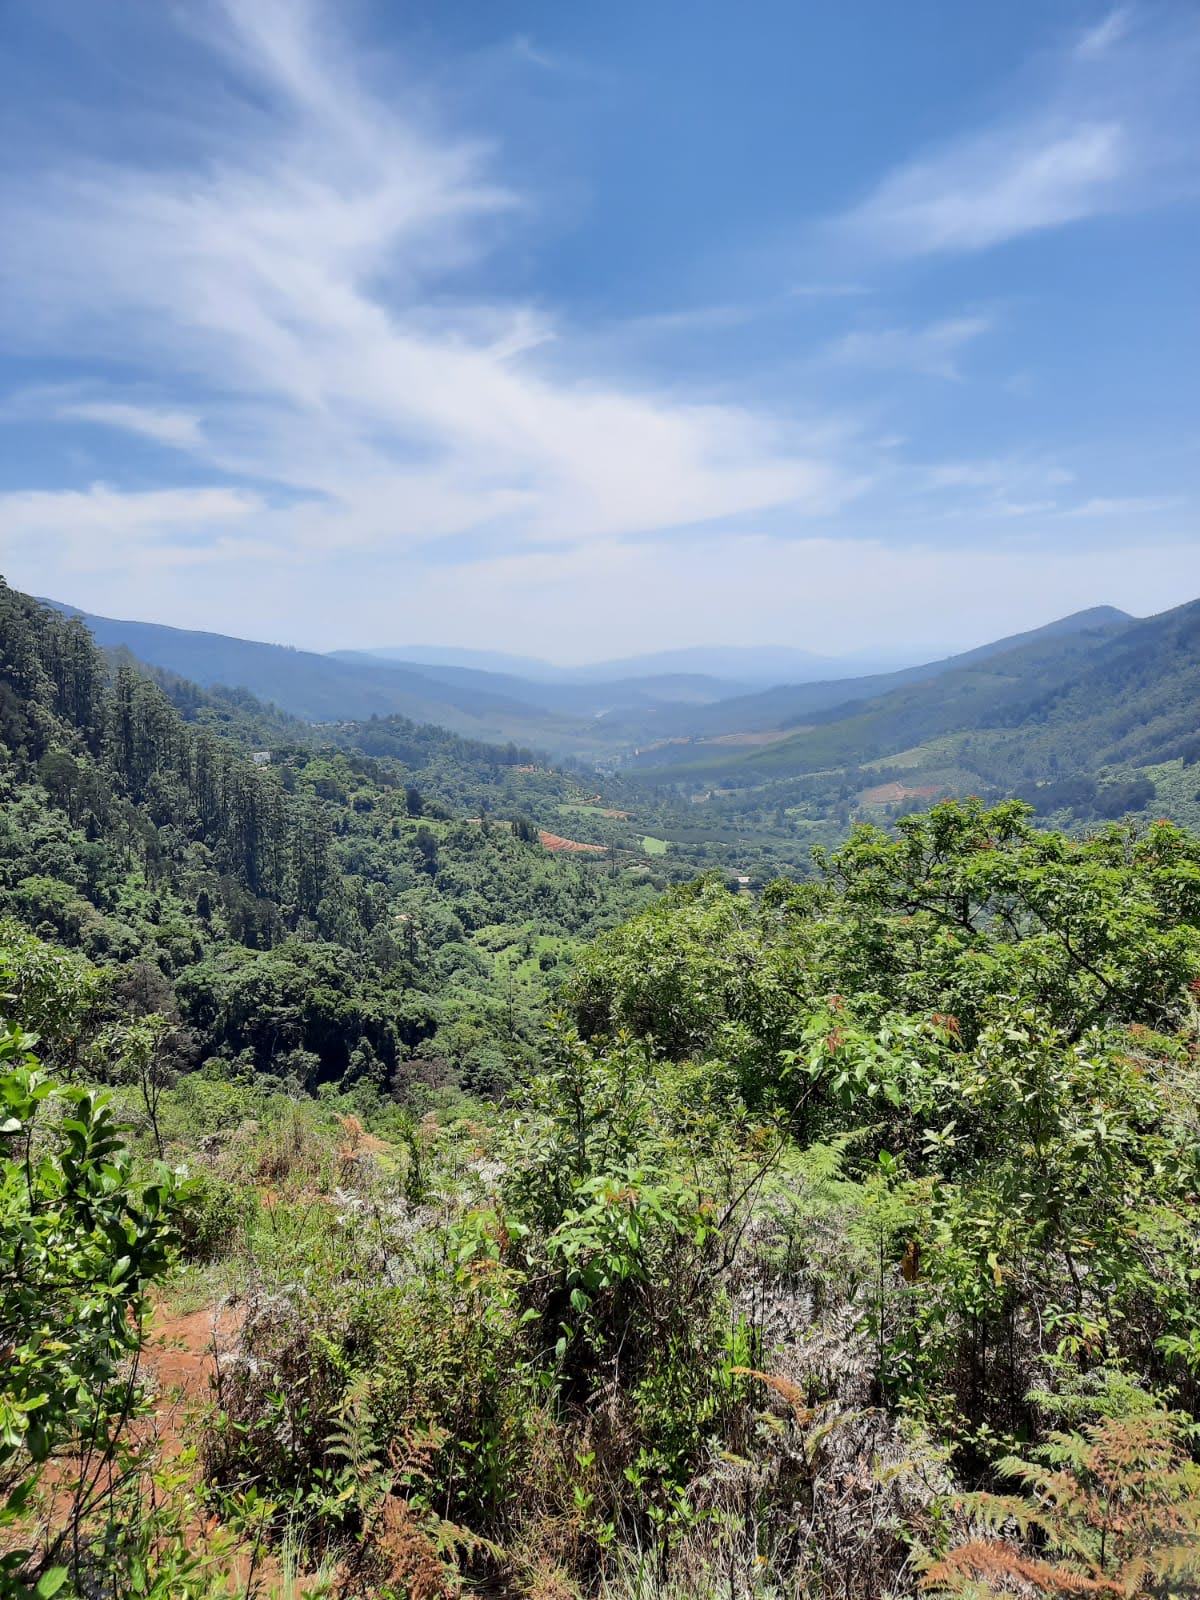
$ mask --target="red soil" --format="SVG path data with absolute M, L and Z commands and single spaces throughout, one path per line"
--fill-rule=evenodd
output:
M 575 841 L 544 830 L 539 830 L 540 841 L 545 849 L 552 853 L 566 852 L 583 853 L 604 853 L 606 846 Z
M 157 1314 L 144 1358 L 144 1366 L 155 1378 L 161 1394 L 173 1393 L 191 1400 L 207 1398 L 218 1352 L 230 1347 L 240 1327 L 241 1315 L 235 1308 L 206 1308 L 183 1315 Z

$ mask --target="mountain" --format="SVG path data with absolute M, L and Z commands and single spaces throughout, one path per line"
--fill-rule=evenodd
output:
M 586 679 L 566 681 L 535 679 L 453 665 L 427 665 L 420 668 L 422 676 L 435 683 L 502 696 L 545 711 L 590 718 L 607 717 L 619 712 L 646 711 L 677 704 L 702 706 L 747 693 L 751 686 L 745 682 L 719 679 L 699 674 L 665 673 L 654 676 L 632 676 L 614 681 Z M 340 653 L 336 659 L 378 670 L 380 661 L 369 654 Z M 407 670 L 409 663 L 385 661 L 387 668 Z
M 777 728 L 774 736 L 698 740 L 645 754 L 650 781 L 690 780 L 749 785 L 811 776 L 859 775 L 855 786 L 867 793 L 889 788 L 878 779 L 890 778 L 895 800 L 944 792 L 1024 793 L 1037 802 L 1095 792 L 1094 787 L 1171 763 L 1189 765 L 1200 757 L 1200 600 L 1140 621 L 1091 612 L 1008 642 L 1010 647 L 973 652 L 935 675 L 830 707 L 813 708 L 805 725 Z
M 708 645 L 655 652 L 576 666 L 558 666 L 539 659 L 449 647 L 415 646 L 331 652 L 335 659 L 354 661 L 386 661 L 426 667 L 468 667 L 550 683 L 596 684 L 677 677 L 693 677 L 730 683 L 732 690 L 789 682 L 803 682 L 893 670 L 903 663 L 866 654 L 832 659 L 788 646 L 737 647 Z
M 335 659 L 360 662 L 375 662 L 382 661 L 429 667 L 463 667 L 482 671 L 513 675 L 536 680 L 565 681 L 570 671 L 538 658 L 460 647 L 421 645 L 370 649 L 345 649 L 328 652 Z
M 785 730 L 818 714 L 854 701 L 877 698 L 910 683 L 929 681 L 1024 648 L 1049 644 L 1051 662 L 1060 651 L 1069 656 L 1132 624 L 1133 618 L 1112 606 L 1100 606 L 1072 614 L 1039 628 L 1004 638 L 947 658 L 886 673 L 777 686 L 751 695 L 724 700 L 718 705 L 692 716 L 679 732 L 697 739 Z
M 793 773 L 880 758 L 953 730 L 996 724 L 1030 702 L 1067 684 L 1089 655 L 1137 626 L 1124 612 L 1102 606 L 952 657 L 888 673 L 791 684 L 747 692 L 747 681 L 679 671 L 645 675 L 646 666 L 689 660 L 708 652 L 669 652 L 621 663 L 628 676 L 556 682 L 450 663 L 417 665 L 369 655 L 331 656 L 216 634 L 96 616 L 83 616 L 96 641 L 205 687 L 241 688 L 308 722 L 351 722 L 397 715 L 480 740 L 505 742 L 591 760 L 635 759 L 640 769 L 663 769 L 684 780 L 706 774 Z M 61 612 L 78 615 L 71 607 L 50 602 Z
M 559 718 L 527 699 L 516 699 L 492 687 L 493 675 L 463 671 L 464 681 L 454 682 L 425 671 L 392 663 L 343 660 L 286 646 L 245 640 L 219 634 L 87 614 L 56 600 L 42 602 L 65 614 L 80 616 L 100 647 L 127 649 L 140 660 L 166 669 L 202 686 L 240 687 L 298 717 L 315 722 L 358 721 L 374 716 L 402 715 L 414 721 L 434 723 L 468 737 L 539 744 L 566 751 L 581 747 L 587 730 L 576 718 Z
M 677 708 L 700 707 L 746 691 L 747 684 L 690 674 L 667 674 L 609 682 L 548 682 L 452 664 L 417 666 L 356 651 L 327 655 L 213 633 L 90 615 L 55 600 L 42 602 L 65 614 L 80 616 L 102 648 L 125 648 L 138 658 L 203 686 L 241 687 L 293 715 L 314 722 L 358 721 L 374 716 L 400 715 L 414 721 L 435 723 L 464 736 L 534 745 L 558 756 L 604 757 L 674 731 Z

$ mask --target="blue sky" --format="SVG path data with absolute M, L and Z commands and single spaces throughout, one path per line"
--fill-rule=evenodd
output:
M 1200 12 L 1190 0 L 1108 5 L 1050 0 L 849 0 L 844 6 L 716 0 L 387 4 L 379 0 L 5 0 L 0 93 L 0 565 L 11 583 L 103 612 L 323 647 L 433 641 L 532 651 L 566 661 L 702 642 L 783 642 L 828 653 L 963 646 L 1103 601 L 1145 613 L 1200 596 Z

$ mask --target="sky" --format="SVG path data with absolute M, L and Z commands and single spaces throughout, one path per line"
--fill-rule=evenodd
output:
M 1099 603 L 1147 614 L 1200 596 L 1200 9 L 1192 0 L 845 1 L 717 0 L 505 0 L 0 0 L 0 569 L 12 585 L 96 612 L 324 649 L 434 643 L 519 651 L 569 663 L 700 643 L 792 645 L 826 654 L 964 648 Z

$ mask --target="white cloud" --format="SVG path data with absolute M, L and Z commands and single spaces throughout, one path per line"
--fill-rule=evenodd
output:
M 513 38 L 512 45 L 514 53 L 526 61 L 547 71 L 555 72 L 560 70 L 560 64 L 556 58 L 545 51 L 537 47 L 527 35 L 519 34 Z
M 791 296 L 802 298 L 839 298 L 856 297 L 869 294 L 870 290 L 864 286 L 851 282 L 838 282 L 824 283 L 815 282 L 793 285 L 788 292 Z
M 744 325 L 769 308 L 766 304 L 731 303 L 696 306 L 672 311 L 652 312 L 627 320 L 623 327 L 634 332 L 665 333 L 719 330 Z
M 1059 495 L 1074 479 L 1074 474 L 1055 461 L 1039 457 L 1013 455 L 998 458 L 951 461 L 913 470 L 909 475 L 916 496 L 932 496 L 935 503 L 942 503 L 941 519 L 977 523 L 982 518 L 1004 519 L 1043 517 L 1059 513 Z
M 1195 189 L 1197 169 L 1198 98 L 1195 91 L 1200 32 L 1193 20 L 1138 29 L 1132 7 L 1117 10 L 1013 89 L 1014 108 L 987 126 L 968 130 L 889 173 L 865 199 L 831 222 L 831 236 L 843 249 L 893 259 L 982 250 L 1022 236 L 1097 216 L 1145 208 Z
M 993 324 L 989 317 L 973 316 L 946 319 L 921 328 L 891 328 L 856 330 L 826 346 L 825 359 L 841 365 L 911 372 L 953 380 L 961 379 L 957 357 L 966 346 L 990 330 Z
M 1064 516 L 1071 518 L 1137 517 L 1157 514 L 1165 511 L 1177 509 L 1182 503 L 1179 497 L 1154 496 L 1093 497 L 1078 505 L 1063 512 Z
M 800 516 L 828 511 L 855 493 L 857 478 L 798 432 L 739 405 L 617 381 L 594 381 L 572 367 L 570 342 L 549 314 L 520 305 L 462 304 L 453 295 L 456 271 L 486 249 L 488 229 L 522 213 L 522 201 L 494 176 L 495 152 L 437 132 L 365 87 L 337 42 L 332 12 L 290 0 L 229 0 L 207 13 L 207 34 L 249 83 L 248 136 L 223 125 L 204 164 L 183 169 L 65 166 L 8 194 L 0 206 L 7 247 L 0 280 L 14 333 L 53 345 L 70 335 L 83 357 L 113 355 L 206 389 L 205 428 L 188 436 L 181 408 L 153 417 L 118 392 L 87 397 L 87 415 L 202 449 L 214 468 L 259 479 L 311 505 L 280 520 L 279 539 L 304 544 L 329 530 L 338 547 L 408 546 L 502 526 L 510 541 L 580 540 L 635 534 L 786 507 Z M 540 359 L 553 342 L 553 366 Z
M 263 505 L 254 493 L 222 487 L 178 488 L 127 493 L 100 482 L 83 491 L 17 491 L 0 494 L 0 546 L 12 571 L 49 572 L 69 578 L 74 572 L 119 571 L 124 582 L 149 559 L 167 566 L 189 565 L 202 558 L 227 561 L 241 552 L 241 544 L 229 541 L 228 530 L 244 529 Z M 212 551 L 205 557 L 205 547 L 211 543 Z
M 146 437 L 156 442 L 180 448 L 192 448 L 203 442 L 199 421 L 191 412 L 113 401 L 79 401 L 59 405 L 56 414 L 61 419 L 83 421 L 127 431 Z
M 96 609 L 327 647 L 403 637 L 412 616 L 435 617 L 458 637 L 511 647 L 518 639 L 575 660 L 644 646 L 772 637 L 826 650 L 910 642 L 912 619 L 938 609 L 968 642 L 1027 623 L 1031 582 L 1049 615 L 1114 595 L 1162 605 L 1189 580 L 1186 534 L 1154 573 L 1147 548 L 1084 550 L 1032 567 L 1025 549 L 998 548 L 1016 526 L 1099 543 L 1101 528 L 1059 521 L 1056 467 L 1007 459 L 910 467 L 838 423 L 813 428 L 686 385 L 654 388 L 621 372 L 628 345 L 579 332 L 551 309 L 468 294 L 497 234 L 533 226 L 537 208 L 508 181 L 501 151 L 438 128 L 409 84 L 364 82 L 333 27 L 340 10 L 299 0 L 201 0 L 178 11 L 236 75 L 215 117 L 208 102 L 191 107 L 187 163 L 97 164 L 68 146 L 55 167 L 8 179 L 0 198 L 0 322 L 22 352 L 73 353 L 80 375 L 120 368 L 129 381 L 44 390 L 4 413 L 92 422 L 188 451 L 189 478 L 207 464 L 212 485 L 149 490 L 111 485 L 0 494 L 0 557 L 12 582 Z M 891 177 L 844 227 L 884 254 L 971 247 L 1028 227 L 1032 216 L 1101 203 L 1106 163 L 1142 162 L 1146 146 L 1128 102 L 1071 119 L 1055 99 L 1045 111 L 977 135 Z M 854 331 L 824 353 L 843 366 L 957 376 L 962 353 L 989 330 L 984 316 Z M 867 534 L 903 521 L 951 527 L 962 547 L 888 544 Z M 794 287 L 795 296 L 848 301 L 868 291 L 828 261 L 829 277 Z M 754 310 L 723 302 L 660 318 L 673 327 L 730 325 Z M 867 500 L 866 451 L 891 502 Z M 1080 127 L 1113 128 L 1111 149 L 1081 137 Z M 1090 63 L 1127 53 L 1115 40 Z
M 940 252 L 979 250 L 1032 231 L 1057 226 L 1117 207 L 1119 181 L 1130 175 L 1132 160 L 1127 133 L 1119 122 L 1087 122 L 1072 126 L 1052 120 L 981 135 L 929 159 L 909 165 L 886 179 L 866 201 L 843 218 L 839 228 L 848 240 L 890 256 L 915 256 Z
M 1100 23 L 1085 31 L 1076 43 L 1075 54 L 1082 59 L 1093 59 L 1105 55 L 1131 32 L 1134 22 L 1134 8 L 1130 5 L 1123 5 L 1113 9 Z
M 933 490 L 972 489 L 1015 489 L 1026 493 L 1032 486 L 1041 489 L 1062 488 L 1073 481 L 1073 473 L 1054 462 L 1013 456 L 1001 458 L 944 462 L 924 469 L 920 474 L 922 488 Z

